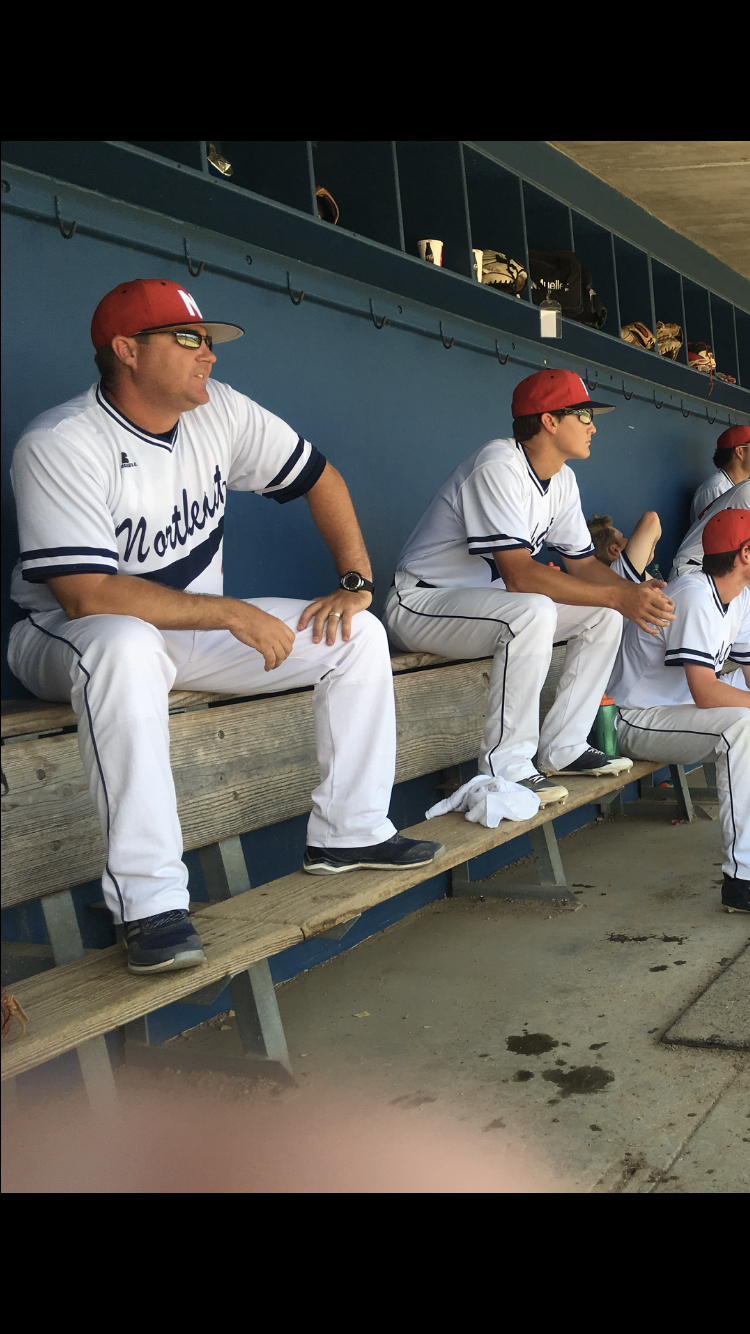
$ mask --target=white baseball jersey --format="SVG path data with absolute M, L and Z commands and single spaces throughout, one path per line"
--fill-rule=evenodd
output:
M 131 423 L 109 401 L 98 383 L 80 396 L 39 416 L 27 427 L 16 448 L 10 472 L 18 510 L 21 556 L 12 576 L 11 597 L 24 608 L 34 611 L 54 610 L 60 607 L 44 580 L 60 575 L 83 573 L 129 574 L 192 593 L 219 594 L 223 593 L 222 544 L 227 489 L 252 491 L 282 503 L 308 492 L 324 470 L 326 459 L 282 420 L 227 385 L 212 380 L 207 385 L 211 401 L 181 415 L 172 431 L 156 436 Z
M 746 588 L 727 605 L 722 603 L 712 577 L 700 571 L 686 573 L 670 586 L 669 593 L 675 604 L 675 620 L 655 634 L 648 634 L 631 621 L 625 623 L 621 645 L 607 691 L 621 708 L 693 704 L 684 668 L 688 664 L 711 667 L 718 676 L 728 656 L 742 665 L 750 665 L 750 589 Z
M 690 520 L 691 524 L 695 523 L 714 500 L 733 487 L 734 483 L 725 471 L 720 468 L 706 479 L 697 489 L 692 500 L 690 512 Z
M 440 488 L 401 552 L 397 567 L 436 587 L 478 587 L 492 584 L 504 588 L 492 554 L 496 550 L 526 549 L 535 556 L 546 541 L 549 548 L 572 560 L 595 554 L 582 511 L 576 477 L 567 464 L 548 481 L 539 480 L 522 446 L 511 438 L 490 441 L 462 462 Z
M 741 508 L 750 509 L 750 480 L 744 480 L 715 499 L 690 528 L 675 556 L 670 576 L 670 582 L 692 566 L 701 567 L 703 558 L 702 535 L 706 524 L 713 515 L 727 508 Z

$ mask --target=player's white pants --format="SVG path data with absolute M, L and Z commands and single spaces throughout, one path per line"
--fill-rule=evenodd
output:
M 420 588 L 415 577 L 399 571 L 387 600 L 384 615 L 392 643 L 401 650 L 433 652 L 455 660 L 494 656 L 490 677 L 487 715 L 479 759 L 479 772 L 518 781 L 535 773 L 533 759 L 538 750 L 539 767 L 564 767 L 583 753 L 619 647 L 623 617 L 609 608 L 561 606 L 544 595 L 517 593 L 492 588 Z M 564 667 L 553 706 L 539 731 L 539 696 L 548 671 L 554 642 L 568 640 Z
M 303 633 L 296 630 L 305 601 L 260 598 L 250 603 L 284 621 L 296 634 L 293 650 L 283 665 L 266 674 L 262 656 L 226 631 L 161 631 L 139 618 L 102 614 L 69 621 L 62 610 L 35 614 L 12 629 L 8 660 L 16 676 L 39 698 L 70 701 L 79 719 L 78 741 L 108 850 L 103 883 L 104 897 L 116 920 L 133 920 L 176 908 L 188 908 L 187 869 L 182 860 L 182 838 L 169 759 L 168 692 L 172 688 L 258 695 L 311 685 L 321 782 L 313 793 L 307 840 L 318 847 L 371 846 L 396 833 L 387 813 L 395 771 L 396 740 L 393 683 L 386 635 L 380 622 L 367 611 L 354 615 L 350 642 L 343 644 L 340 633 L 334 646 L 312 643 L 312 622 Z
M 621 753 L 629 758 L 660 761 L 665 764 L 715 762 L 723 844 L 723 871 L 734 877 L 750 880 L 750 711 L 741 707 L 698 708 L 691 704 L 618 709 L 617 731 Z M 737 672 L 726 682 L 746 689 L 741 673 Z

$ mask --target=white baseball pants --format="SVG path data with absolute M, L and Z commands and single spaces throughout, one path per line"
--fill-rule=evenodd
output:
M 612 609 L 558 605 L 544 595 L 515 593 L 493 588 L 420 588 L 416 577 L 399 571 L 386 603 L 384 617 L 393 645 L 405 651 L 425 651 L 460 660 L 493 656 L 486 721 L 479 760 L 479 772 L 517 782 L 534 774 L 535 753 L 541 768 L 566 766 L 583 753 L 619 647 L 623 617 Z M 553 705 L 539 731 L 539 696 L 548 671 L 554 642 L 567 640 L 564 668 Z
M 321 783 L 313 792 L 307 842 L 318 847 L 372 846 L 396 833 L 387 815 L 395 772 L 396 738 L 393 683 L 387 639 L 382 624 L 367 611 L 354 616 L 351 639 L 344 645 L 339 632 L 334 646 L 312 643 L 312 622 L 303 633 L 295 630 L 306 601 L 264 598 L 247 601 L 284 621 L 297 634 L 292 652 L 283 664 L 266 674 L 262 656 L 226 631 L 161 631 L 145 621 L 129 616 L 96 615 L 70 621 L 62 610 L 34 614 L 12 628 L 8 657 L 12 671 L 33 694 L 46 700 L 70 700 L 79 720 L 79 747 L 107 847 L 107 862 L 102 882 L 105 899 L 116 920 L 129 921 L 189 905 L 188 880 L 169 758 L 168 693 L 172 688 L 262 695 L 311 685 Z
M 618 710 L 617 732 L 621 754 L 634 759 L 661 761 L 665 764 L 715 762 L 723 847 L 722 871 L 733 877 L 750 880 L 750 711 L 741 707 L 726 707 L 703 709 L 687 704 L 646 708 L 622 708 Z M 741 673 L 736 672 L 728 682 L 741 689 L 746 687 Z

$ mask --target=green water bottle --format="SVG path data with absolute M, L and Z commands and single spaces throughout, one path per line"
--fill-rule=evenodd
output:
M 617 707 L 614 700 L 604 694 L 596 716 L 593 732 L 596 748 L 608 756 L 620 756 L 617 736 L 616 723 Z

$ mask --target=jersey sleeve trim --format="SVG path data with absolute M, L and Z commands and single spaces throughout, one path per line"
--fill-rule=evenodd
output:
M 574 551 L 564 550 L 561 546 L 548 545 L 549 550 L 568 559 L 574 560 L 583 559 L 595 554 L 595 549 L 593 544 L 583 551 Z
M 715 670 L 715 658 L 712 654 L 685 646 L 667 650 L 664 661 L 665 666 L 684 666 L 688 664 L 705 666 Z
M 620 558 L 625 572 L 622 577 L 636 583 L 644 582 L 647 578 L 646 572 L 640 573 L 637 571 L 627 555 L 624 549 L 620 554 Z
M 85 573 L 118 573 L 119 557 L 118 552 L 107 549 L 80 546 L 78 547 L 59 547 L 31 550 L 21 553 L 22 576 L 25 582 L 39 583 L 60 575 L 67 575 Z
M 283 504 L 307 494 L 319 479 L 327 464 L 326 458 L 312 445 L 300 439 L 297 448 L 288 462 L 274 480 L 262 493 L 265 498 L 271 499 Z M 297 465 L 305 451 L 309 451 L 302 460 L 301 467 Z M 282 478 L 281 486 L 277 483 Z
M 742 665 L 750 665 L 750 645 L 738 644 L 734 644 L 731 649 L 729 655 L 732 659 Z
M 507 550 L 526 549 L 533 553 L 535 547 L 528 541 L 516 536 L 498 533 L 481 536 L 467 536 L 467 541 L 469 553 L 479 555 L 497 550 Z

